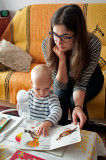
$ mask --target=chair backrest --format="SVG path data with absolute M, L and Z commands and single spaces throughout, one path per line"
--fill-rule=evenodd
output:
M 87 22 L 86 20 L 87 24 L 88 30 L 96 35 L 101 41 L 102 45 L 105 45 L 106 47 L 106 3 L 100 3 L 102 4 L 95 3 L 97 4 L 88 4 L 87 7 Z
M 49 31 L 50 23 L 51 18 L 56 10 L 66 4 L 36 4 L 38 5 L 34 5 L 28 6 L 16 12 L 16 13 L 13 19 L 10 23 L 2 37 L 3 40 L 3 38 L 11 42 L 25 51 L 27 51 L 33 58 L 33 62 L 40 63 L 45 63 L 42 51 L 41 45 L 44 38 L 47 37 Z M 82 9 L 83 9 L 83 4 L 78 4 Z
M 49 31 L 50 23 L 51 18 L 56 10 L 62 6 L 68 4 L 34 4 L 36 5 L 31 5 L 24 8 L 16 12 L 16 13 L 13 19 L 10 23 L 3 35 L 2 38 L 3 40 L 3 38 L 9 41 L 10 41 L 17 46 L 28 52 L 33 58 L 33 62 L 40 63 L 44 63 L 44 60 L 41 47 L 42 42 L 45 37 L 47 37 Z M 94 3 L 90 4 L 78 4 L 81 8 L 86 18 L 88 30 L 98 36 L 102 43 L 102 45 L 106 45 L 106 14 L 105 16 L 106 10 L 106 3 L 100 3 L 102 4 Z

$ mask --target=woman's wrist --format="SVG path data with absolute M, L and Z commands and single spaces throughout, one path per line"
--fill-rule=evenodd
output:
M 63 59 L 59 59 L 59 65 L 63 67 L 65 65 L 66 67 L 66 59 L 65 58 Z
M 83 111 L 83 107 L 80 105 L 75 105 L 75 108 L 78 107 L 82 109 Z
M 66 62 L 64 60 L 60 60 L 62 61 L 59 61 L 58 71 L 56 77 L 56 79 L 60 82 L 64 84 L 68 83 L 68 76 Z

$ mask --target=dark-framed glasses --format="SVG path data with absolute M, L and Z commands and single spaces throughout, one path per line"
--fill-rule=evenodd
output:
M 49 32 L 50 37 L 55 41 L 57 41 L 60 37 L 61 41 L 63 41 L 65 43 L 69 43 L 71 38 L 72 38 L 76 35 L 70 36 L 69 36 L 66 34 L 59 36 L 54 32 Z

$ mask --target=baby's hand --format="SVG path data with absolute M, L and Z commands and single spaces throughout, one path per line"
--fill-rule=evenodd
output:
M 37 133 L 39 136 L 43 131 L 43 135 L 45 138 L 46 134 L 48 137 L 49 133 L 49 129 L 53 124 L 53 123 L 49 121 L 46 121 L 42 123 L 39 127 Z

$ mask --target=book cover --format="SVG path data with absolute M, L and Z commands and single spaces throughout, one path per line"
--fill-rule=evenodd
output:
M 12 116 L 6 115 L 0 115 L 0 132 L 1 130 L 9 121 L 11 117 Z
M 25 152 L 19 150 L 18 149 L 10 159 L 11 160 L 45 160 L 45 159 L 35 156 Z
M 70 125 L 63 126 L 56 128 L 50 130 L 49 132 L 49 136 L 43 137 L 43 135 L 42 133 L 39 137 L 37 134 L 37 130 L 36 126 L 35 128 L 30 126 L 23 131 L 25 132 L 23 132 L 19 147 L 20 147 L 20 149 L 38 150 L 51 150 L 62 147 L 79 142 L 81 141 L 81 137 L 80 133 L 79 124 L 76 125 L 72 124 L 68 124 Z

